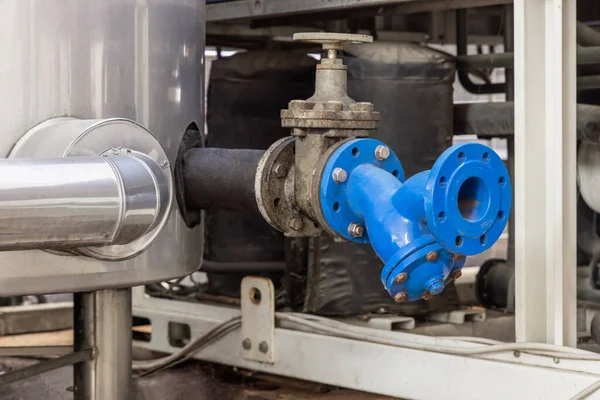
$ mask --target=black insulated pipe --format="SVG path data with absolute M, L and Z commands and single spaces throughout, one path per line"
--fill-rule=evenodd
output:
M 514 135 L 514 102 L 488 102 L 486 103 L 466 103 L 454 105 L 454 135 L 472 134 L 482 137 L 502 137 Z M 581 104 L 577 104 L 577 116 L 576 121 L 577 139 L 595 142 L 600 142 L 600 106 Z
M 457 73 L 459 82 L 465 90 L 473 94 L 490 94 L 503 93 L 506 85 L 503 83 L 498 84 L 494 83 L 478 84 L 473 82 L 470 77 L 468 71 L 462 70 L 458 70 Z M 468 36 L 468 24 L 467 9 L 461 9 L 456 11 L 456 32 L 457 52 L 457 56 L 467 56 Z
M 256 202 L 254 189 L 255 175 L 260 158 L 264 155 L 264 150 L 205 148 L 194 148 L 187 151 L 183 157 L 183 183 L 185 187 L 185 202 L 188 209 L 196 211 L 214 208 L 235 212 L 259 212 Z
M 514 53 L 510 51 L 502 53 L 471 55 L 466 55 L 466 46 L 464 38 L 460 38 L 459 43 L 463 43 L 456 59 L 457 70 L 462 71 L 484 69 L 503 68 L 514 69 Z M 600 64 L 600 46 L 592 47 L 579 47 L 577 50 L 577 66 L 592 65 Z

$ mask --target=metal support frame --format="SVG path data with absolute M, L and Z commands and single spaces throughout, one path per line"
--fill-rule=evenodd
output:
M 274 286 L 271 280 L 267 278 L 253 277 L 245 277 L 242 281 L 241 287 L 242 333 L 243 338 L 242 345 L 244 350 L 243 357 L 249 360 L 271 363 L 275 362 L 274 355 L 274 338 L 275 320 L 274 318 L 275 306 Z
M 243 336 L 240 330 L 233 331 L 194 354 L 192 358 L 248 369 L 396 397 L 420 399 L 429 398 L 501 399 L 514 398 L 568 399 L 600 380 L 600 366 L 597 362 L 543 357 L 517 351 L 468 357 L 373 343 L 377 339 L 394 339 L 409 343 L 419 343 L 425 346 L 452 346 L 458 349 L 478 346 L 473 342 L 361 327 L 352 327 L 360 330 L 366 339 L 355 340 L 321 334 L 308 330 L 298 330 L 281 323 L 275 329 L 274 363 L 266 363 L 243 358 Z M 135 288 L 134 293 L 134 315 L 151 320 L 152 332 L 150 342 L 136 342 L 136 346 L 173 354 L 181 349 L 169 344 L 168 328 L 170 322 L 190 326 L 192 342 L 219 324 L 240 315 L 240 308 L 193 303 L 146 297 L 143 288 Z
M 488 6 L 493 5 L 509 4 L 513 0 L 430 0 L 424 1 L 402 0 L 332 0 L 325 2 L 321 0 L 302 0 L 298 1 L 278 0 L 237 0 L 239 1 L 216 2 L 206 6 L 206 22 L 226 21 L 249 18 L 259 18 L 342 10 L 355 8 L 393 6 L 400 13 L 413 13 Z
M 93 349 L 87 349 L 68 354 L 48 361 L 43 361 L 39 363 L 23 368 L 0 375 L 0 386 L 6 385 L 17 381 L 25 379 L 66 366 L 85 362 L 91 360 L 93 357 Z
M 515 0 L 515 172 L 516 258 L 516 335 L 518 341 L 532 341 L 574 346 L 576 342 L 576 162 L 576 81 L 575 2 L 568 0 Z
M 132 314 L 131 289 L 126 289 L 111 289 L 88 293 L 75 294 L 74 301 L 74 345 L 76 352 L 90 348 L 94 349 L 96 357 L 75 365 L 74 372 L 75 400 L 129 400 L 132 392 Z
M 126 400 L 132 397 L 132 312 L 131 289 L 112 289 L 86 293 L 76 293 L 72 310 L 61 303 L 59 309 L 73 314 L 74 338 L 74 346 L 40 346 L 0 348 L 0 355 L 7 356 L 59 356 L 59 357 L 0 375 L 0 386 L 24 379 L 70 365 L 74 365 L 74 382 L 75 400 Z M 11 308 L 13 319 L 31 322 L 32 314 L 39 313 L 38 309 L 22 310 L 22 315 Z M 18 326 L 22 330 L 24 326 Z

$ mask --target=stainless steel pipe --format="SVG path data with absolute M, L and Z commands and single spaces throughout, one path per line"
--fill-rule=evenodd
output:
M 74 399 L 79 400 L 129 400 L 135 397 L 132 390 L 132 306 L 131 289 L 111 289 L 88 293 L 76 293 L 74 297 L 74 351 L 80 351 L 93 348 L 94 354 L 94 359 L 76 364 L 74 368 Z
M 168 211 L 172 189 L 160 166 L 146 154 L 124 149 L 113 149 L 101 155 L 88 157 L 70 157 L 46 159 L 0 159 L 0 250 L 16 250 L 37 248 L 54 249 L 130 243 L 154 228 Z

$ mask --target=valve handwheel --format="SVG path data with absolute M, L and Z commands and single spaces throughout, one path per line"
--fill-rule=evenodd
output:
M 325 32 L 310 32 L 308 33 L 297 33 L 293 35 L 293 40 L 301 42 L 314 43 L 322 44 L 325 51 L 331 49 L 336 50 L 341 50 L 344 44 L 373 43 L 373 37 L 368 35 L 358 34 L 331 33 Z

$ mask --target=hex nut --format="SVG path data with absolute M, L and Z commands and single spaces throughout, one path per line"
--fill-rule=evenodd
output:
M 335 168 L 332 174 L 332 176 L 333 180 L 337 183 L 342 183 L 346 181 L 347 177 L 347 173 L 344 169 L 340 168 Z
M 364 232 L 364 230 L 363 226 L 357 223 L 351 223 L 348 228 L 348 232 L 351 237 L 355 238 L 363 236 Z
M 433 295 L 428 291 L 427 291 L 422 294 L 422 299 L 428 301 L 426 300 L 431 300 L 433 297 Z
M 462 271 L 461 270 L 457 270 L 452 273 L 452 278 L 455 280 L 459 279 L 462 275 Z
M 390 155 L 390 151 L 389 147 L 382 145 L 380 145 L 376 147 L 375 152 L 376 159 L 382 161 L 387 159 Z

